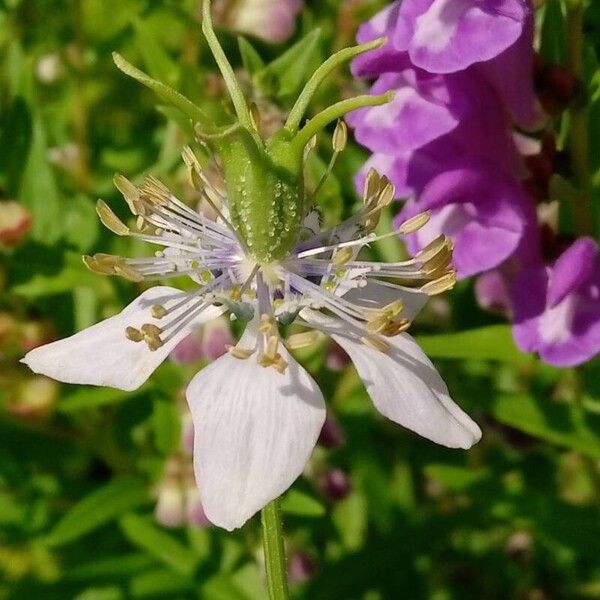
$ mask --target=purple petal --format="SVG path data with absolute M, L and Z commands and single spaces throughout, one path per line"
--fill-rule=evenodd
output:
M 590 238 L 581 238 L 571 245 L 558 259 L 553 267 L 549 282 L 548 303 L 551 308 L 559 303 L 570 293 L 575 292 L 582 286 L 588 283 L 595 269 L 598 269 L 597 248 L 595 241 Z
M 408 47 L 410 58 L 415 65 L 433 73 L 450 73 L 463 70 L 473 64 L 493 59 L 517 41 L 522 32 L 525 20 L 530 10 L 525 0 L 485 0 L 477 2 L 470 0 L 434 0 L 429 8 L 413 20 L 413 34 Z M 405 44 L 408 27 L 399 27 L 394 42 L 397 48 L 402 48 Z M 404 0 L 402 12 L 410 10 L 416 0 Z M 423 7 L 423 0 L 418 0 L 419 7 Z

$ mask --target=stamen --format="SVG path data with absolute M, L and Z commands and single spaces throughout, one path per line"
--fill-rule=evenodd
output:
M 129 326 L 125 330 L 125 334 L 127 338 L 131 341 L 136 342 L 140 342 L 145 338 L 141 331 L 133 327 Z
M 255 353 L 255 349 L 250 349 L 239 346 L 226 345 L 226 348 L 229 353 L 236 358 L 241 359 L 247 359 Z
M 133 282 L 138 283 L 144 280 L 144 276 L 131 266 L 124 263 L 118 263 L 114 265 L 114 270 L 115 274 L 119 275 L 128 280 Z
M 426 246 L 422 249 L 415 255 L 415 259 L 424 263 L 431 259 L 434 256 L 446 245 L 447 239 L 445 235 L 441 234 Z
M 410 234 L 416 232 L 429 222 L 431 215 L 430 211 L 425 211 L 414 216 L 403 222 L 398 229 L 399 233 L 404 234 Z
M 372 335 L 367 335 L 360 338 L 361 342 L 371 348 L 378 351 L 386 353 L 390 350 L 390 345 L 384 340 L 379 337 Z
M 363 194 L 363 199 L 366 204 L 368 200 L 376 196 L 380 189 L 380 181 L 381 179 L 379 173 L 373 168 L 371 168 L 368 173 L 365 179 L 364 189 Z
M 348 262 L 352 257 L 354 252 L 353 252 L 352 248 L 348 247 L 344 247 L 337 251 L 333 257 L 332 262 L 334 266 L 341 266 Z
M 97 213 L 102 223 L 112 232 L 119 236 L 125 236 L 130 233 L 130 229 L 119 219 L 105 202 L 99 199 L 96 205 Z
M 113 182 L 116 188 L 121 192 L 131 211 L 136 216 L 145 214 L 143 204 L 140 199 L 140 192 L 138 188 L 124 176 L 118 173 L 113 179 Z
M 348 137 L 347 132 L 347 127 L 344 121 L 340 119 L 337 123 L 334 132 L 332 140 L 332 144 L 334 152 L 339 153 L 345 149 L 347 142 Z
M 313 331 L 290 335 L 285 342 L 286 347 L 291 350 L 296 350 L 306 348 L 311 346 L 318 340 L 319 336 L 318 332 Z
M 161 319 L 167 315 L 168 313 L 167 309 L 163 306 L 161 305 L 154 305 L 151 309 L 151 313 L 153 317 L 157 319 Z
M 449 290 L 453 288 L 456 282 L 456 272 L 453 268 L 451 271 L 432 281 L 428 282 L 420 288 L 420 291 L 431 296 L 439 294 Z

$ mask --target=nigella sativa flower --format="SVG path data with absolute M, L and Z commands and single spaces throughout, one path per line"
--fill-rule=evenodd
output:
M 117 65 L 174 103 L 196 121 L 199 140 L 220 159 L 223 186 L 210 181 L 189 147 L 182 152 L 192 182 L 216 211 L 215 221 L 189 208 L 158 180 L 150 177 L 139 188 L 121 176 L 115 180 L 137 221 L 137 232 L 121 221 L 103 201 L 98 204 L 99 218 L 114 233 L 147 242 L 161 248 L 148 258 L 126 258 L 102 254 L 84 258 L 88 268 L 103 274 L 118 275 L 137 282 L 187 276 L 196 284 L 192 292 L 161 285 L 146 290 L 120 313 L 71 337 L 31 351 L 24 359 L 31 369 L 66 382 L 111 386 L 130 391 L 139 387 L 187 334 L 198 325 L 225 314 L 247 324 L 239 342 L 194 377 L 185 392 L 194 423 L 194 469 L 205 513 L 212 522 L 229 530 L 240 526 L 253 514 L 286 490 L 302 472 L 326 420 L 325 404 L 320 388 L 289 352 L 311 344 L 326 333 L 349 354 L 377 409 L 385 416 L 431 440 L 450 447 L 468 448 L 480 439 L 480 428 L 452 401 L 443 380 L 406 330 L 429 296 L 453 287 L 456 272 L 450 267 L 451 246 L 445 236 L 438 237 L 412 259 L 386 264 L 361 258 L 359 250 L 378 239 L 372 232 L 381 212 L 394 198 L 394 185 L 372 170 L 366 177 L 362 208 L 353 216 L 331 229 L 322 229 L 303 176 L 305 161 L 318 131 L 353 109 L 388 102 L 389 95 L 352 97 L 326 109 L 299 127 L 309 102 L 322 80 L 341 62 L 382 44 L 381 40 L 344 50 L 331 57 L 314 73 L 292 109 L 283 128 L 266 141 L 258 135 L 257 114 L 248 106 L 211 26 L 209 4 L 204 4 L 203 30 L 227 84 L 238 121 L 226 128 L 216 129 L 198 108 L 117 57 Z M 430 216 L 420 212 L 388 235 L 406 234 L 421 228 Z M 347 129 L 340 121 L 333 135 L 334 156 L 344 148 Z M 291 324 L 303 330 L 285 335 Z

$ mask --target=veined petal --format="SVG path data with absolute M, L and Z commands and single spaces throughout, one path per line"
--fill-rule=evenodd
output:
M 450 398 L 447 387 L 433 365 L 411 336 L 404 334 L 386 340 L 392 345 L 387 354 L 377 351 L 359 342 L 339 334 L 332 334 L 332 338 L 349 354 L 377 409 L 386 417 L 437 443 L 454 448 L 469 448 L 481 438 L 481 429 Z
M 140 387 L 180 341 L 189 333 L 194 326 L 219 316 L 224 310 L 216 307 L 209 307 L 156 350 L 152 352 L 144 342 L 137 343 L 127 339 L 125 332 L 127 327 L 139 328 L 142 324 L 149 323 L 160 326 L 162 322 L 151 317 L 151 307 L 181 298 L 182 292 L 174 288 L 158 285 L 144 292 L 120 313 L 71 336 L 32 350 L 21 360 L 33 371 L 67 383 L 106 386 L 131 391 Z
M 316 442 L 325 419 L 325 404 L 319 388 L 310 375 L 281 347 L 280 352 L 289 365 L 284 373 L 279 373 L 274 368 L 258 366 L 255 356 L 244 360 L 225 354 L 195 376 L 188 387 L 186 395 L 193 419 L 195 433 L 194 464 L 197 483 L 201 491 L 202 503 L 208 519 L 215 524 L 229 530 L 242 526 L 249 518 L 269 502 L 283 493 L 302 472 Z

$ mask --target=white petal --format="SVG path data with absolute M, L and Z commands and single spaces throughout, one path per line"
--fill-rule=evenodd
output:
M 450 398 L 447 387 L 433 365 L 410 335 L 404 334 L 386 340 L 392 345 L 388 353 L 382 353 L 343 335 L 332 333 L 332 337 L 350 356 L 376 407 L 383 415 L 396 422 L 437 443 L 454 448 L 469 448 L 481 438 L 481 429 Z
M 187 390 L 187 398 L 193 418 L 195 433 L 194 466 L 203 506 L 208 519 L 215 524 L 229 530 L 239 527 L 269 502 L 283 493 L 302 472 L 315 444 L 325 419 L 325 404 L 319 388 L 307 372 L 281 347 L 282 354 L 289 365 L 284 375 L 270 367 L 264 368 L 257 364 L 256 355 L 244 360 L 226 354 L 208 366 L 192 380 Z
M 127 326 L 139 328 L 144 322 L 161 326 L 161 321 L 152 318 L 150 310 L 153 305 L 167 303 L 181 297 L 181 292 L 173 287 L 157 286 L 144 292 L 120 313 L 69 337 L 37 348 L 28 353 L 22 360 L 33 371 L 67 383 L 115 387 L 127 391 L 135 390 L 142 385 L 179 342 L 197 325 L 219 316 L 224 310 L 210 306 L 196 319 L 181 330 L 156 351 L 150 351 L 145 343 L 129 341 L 124 334 Z M 163 326 L 170 316 L 166 316 L 162 321 Z

